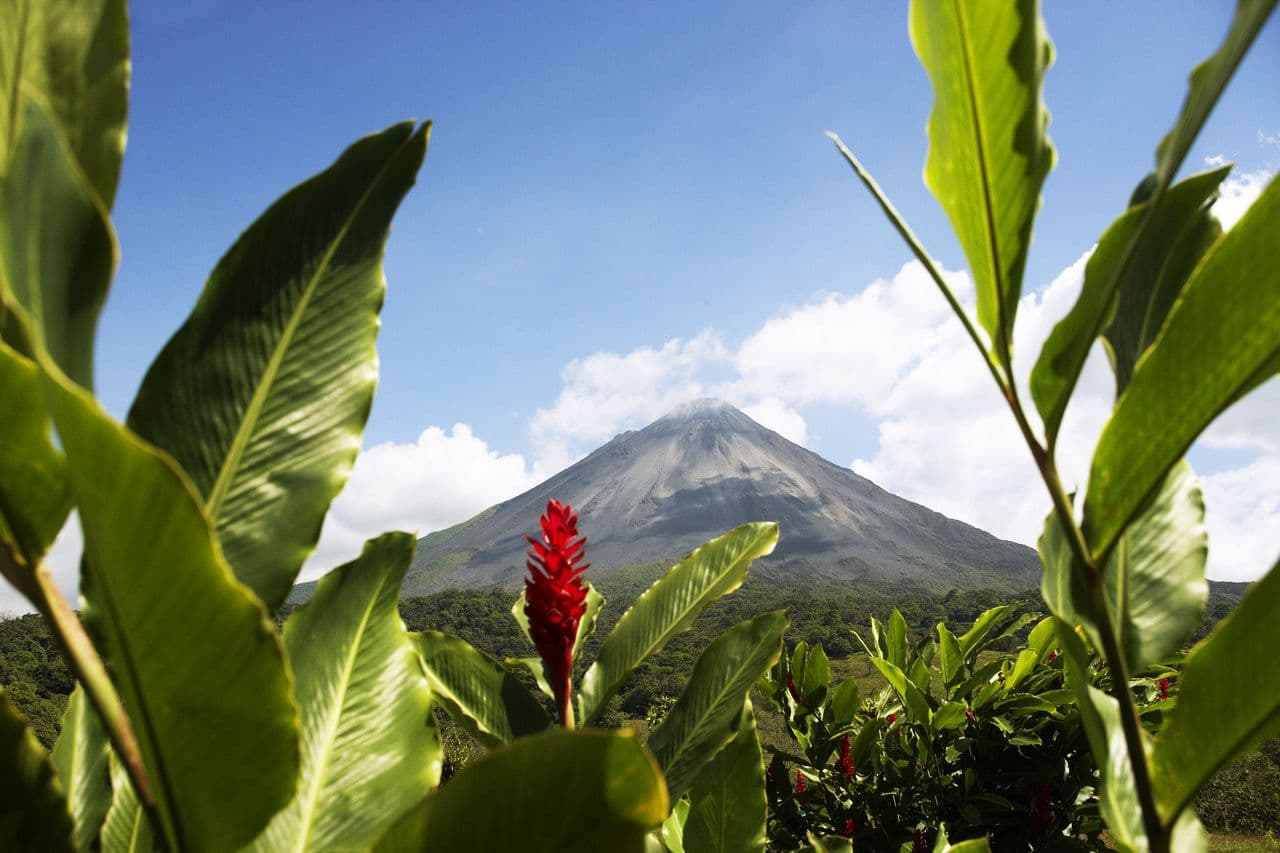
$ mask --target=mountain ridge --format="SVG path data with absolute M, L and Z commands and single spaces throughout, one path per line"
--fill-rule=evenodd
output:
M 702 543 L 744 522 L 769 520 L 780 523 L 779 547 L 752 570 L 782 578 L 818 577 L 898 583 L 922 589 L 987 586 L 1023 589 L 1039 583 L 1039 562 L 1033 549 L 1007 541 L 888 492 L 869 480 L 790 441 L 721 400 L 704 399 L 687 402 L 642 429 L 622 432 L 581 460 L 534 487 L 463 522 L 420 538 L 403 589 L 405 595 L 427 594 L 451 587 L 467 588 L 518 584 L 524 574 L 524 536 L 534 531 L 548 498 L 571 504 L 579 514 L 593 576 L 641 564 L 677 560 Z

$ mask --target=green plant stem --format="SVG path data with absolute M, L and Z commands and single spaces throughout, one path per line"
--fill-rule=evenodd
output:
M 110 680 L 102 660 L 79 619 L 57 586 L 51 574 L 41 562 L 31 573 L 34 582 L 23 589 L 42 616 L 102 723 L 112 745 L 127 770 L 140 802 L 155 826 L 160 826 L 155 811 L 154 797 L 146 775 L 137 741 L 127 714 Z

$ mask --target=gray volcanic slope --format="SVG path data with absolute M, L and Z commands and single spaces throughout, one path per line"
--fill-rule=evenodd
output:
M 548 498 L 568 502 L 578 511 L 593 576 L 648 562 L 675 560 L 709 539 L 747 521 L 778 521 L 782 533 L 776 551 L 753 569 L 770 575 L 876 580 L 933 589 L 985 585 L 1025 588 L 1039 583 L 1039 562 L 1034 552 L 889 493 L 849 469 L 834 464 L 770 431 L 727 403 L 701 399 L 685 405 L 641 430 L 623 433 L 582 460 L 534 488 L 463 523 L 421 539 L 403 588 L 406 594 L 424 594 L 445 588 L 516 584 L 524 573 L 524 534 L 534 532 Z

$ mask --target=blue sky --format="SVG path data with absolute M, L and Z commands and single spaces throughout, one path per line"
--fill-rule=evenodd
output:
M 133 3 L 134 72 L 128 149 L 115 215 L 123 259 L 99 332 L 99 392 L 110 411 L 122 416 L 148 363 L 194 303 L 208 271 L 243 228 L 285 189 L 324 167 L 354 138 L 409 116 L 436 123 L 423 174 L 396 220 L 385 260 L 389 287 L 380 342 L 382 377 L 354 481 L 311 571 L 357 550 L 359 537 L 396 524 L 427 532 L 514 494 L 625 428 L 640 427 L 681 397 L 717 393 L 838 463 L 851 465 L 891 489 L 1004 535 L 1030 542 L 1041 510 L 1008 514 L 1037 495 L 1025 451 L 987 417 L 1006 420 L 993 390 L 956 373 L 949 342 L 956 328 L 907 262 L 910 256 L 822 134 L 833 129 L 860 155 L 946 268 L 962 272 L 964 259 L 921 178 L 930 90 L 907 40 L 905 4 L 843 1 L 802 3 Z M 1228 22 L 1231 3 L 1052 2 L 1045 13 L 1058 58 L 1044 87 L 1059 164 L 1047 181 L 1027 278 L 1029 351 L 1071 300 L 1071 271 L 1122 207 L 1181 103 L 1189 69 L 1214 49 Z M 1187 161 L 1197 171 L 1212 156 L 1237 161 L 1242 204 L 1280 165 L 1280 25 L 1269 23 Z M 1235 429 L 1195 450 L 1199 470 L 1251 482 L 1280 467 L 1274 380 Z M 1256 491 L 1233 511 L 1233 530 L 1280 531 L 1275 495 Z M 1260 574 L 1276 548 L 1259 540 L 1235 554 L 1235 576 Z M 1102 408 L 1080 412 L 1079 431 L 1097 428 Z M 848 346 L 811 347 L 815 328 Z M 1081 433 L 1073 454 L 1082 466 L 1093 436 Z

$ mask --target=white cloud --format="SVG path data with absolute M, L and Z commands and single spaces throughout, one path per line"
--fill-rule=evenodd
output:
M 1209 532 L 1209 576 L 1223 580 L 1251 580 L 1259 577 L 1274 565 L 1280 555 L 1280 497 L 1275 486 L 1280 482 L 1280 453 L 1268 453 L 1242 467 L 1202 477 L 1201 482 L 1206 508 L 1206 521 Z
M 1264 169 L 1252 172 L 1233 171 L 1223 182 L 1220 188 L 1219 197 L 1213 206 L 1213 212 L 1228 230 L 1237 222 L 1273 177 L 1273 172 Z M 1206 158 L 1206 164 L 1215 165 L 1214 161 L 1222 158 Z
M 762 425 L 778 433 L 788 440 L 805 447 L 808 441 L 807 423 L 801 414 L 775 397 L 767 397 L 752 405 L 745 406 L 742 410 L 746 415 Z
M 318 548 L 304 571 L 304 578 L 313 577 L 356 556 L 365 540 L 387 530 L 404 530 L 422 535 L 463 521 L 487 507 L 521 493 L 543 479 L 543 472 L 527 464 L 520 454 L 500 454 L 475 435 L 466 423 L 457 423 L 449 433 L 435 426 L 424 430 L 413 444 L 383 443 L 360 453 L 347 486 L 331 507 Z
M 45 566 L 52 574 L 59 588 L 72 607 L 78 609 L 79 566 L 83 540 L 77 514 L 72 511 L 44 560 Z M 0 614 L 33 612 L 33 608 L 23 595 L 4 581 L 0 579 Z

